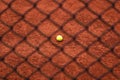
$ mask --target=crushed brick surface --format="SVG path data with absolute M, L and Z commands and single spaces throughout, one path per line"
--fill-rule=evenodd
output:
M 0 0 L 0 80 L 120 80 L 120 0 Z M 56 36 L 60 34 L 64 37 L 64 40 L 61 42 L 56 41 Z

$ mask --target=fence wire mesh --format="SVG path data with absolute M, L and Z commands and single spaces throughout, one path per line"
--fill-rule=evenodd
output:
M 120 80 L 120 0 L 0 0 L 0 80 Z M 63 35 L 64 39 L 62 42 L 56 42 L 55 37 L 59 34 Z

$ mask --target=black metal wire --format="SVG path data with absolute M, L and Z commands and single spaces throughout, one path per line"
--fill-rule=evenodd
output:
M 68 0 L 64 0 L 61 2 L 56 1 L 58 0 L 50 0 L 52 1 L 58 5 L 58 7 L 48 14 L 49 13 L 46 13 L 37 7 L 39 1 L 42 1 L 40 0 L 35 1 L 37 2 L 32 2 L 32 0 L 25 0 L 33 6 L 29 9 L 23 14 L 21 14 L 12 8 L 13 3 L 18 0 L 11 0 L 8 4 L 5 0 L 1 0 L 1 3 L 3 3 L 8 6 L 7 7 L 7 8 L 0 12 L 0 18 L 7 10 L 11 10 L 11 11 L 21 17 L 14 23 L 11 25 L 8 24 L 3 21 L 5 20 L 0 19 L 0 22 L 8 28 L 10 29 L 4 33 L 5 34 L 0 35 L 0 42 L 5 46 L 11 50 L 3 55 L 5 56 L 0 57 L 0 62 L 4 63 L 6 66 L 12 69 L 12 71 L 11 71 L 5 76 L 4 77 L 0 76 L 0 79 L 7 80 L 9 80 L 8 77 L 10 75 L 14 72 L 20 77 L 24 79 L 25 80 L 29 80 L 32 75 L 39 71 L 43 76 L 49 79 L 47 80 L 54 80 L 54 77 L 60 73 L 63 72 L 65 76 L 66 76 L 73 80 L 77 80 L 79 76 L 80 76 L 85 73 L 87 73 L 93 78 L 97 80 L 100 80 L 109 73 L 111 73 L 116 79 L 120 80 L 120 76 L 119 78 L 115 73 L 114 75 L 113 69 L 119 65 L 120 65 L 120 62 L 111 68 L 110 68 L 102 63 L 101 58 L 108 54 L 110 53 L 108 52 L 112 52 L 115 57 L 120 58 L 114 51 L 114 49 L 120 42 L 120 41 L 118 42 L 114 45 L 112 47 L 108 45 L 104 42 L 102 41 L 102 37 L 106 35 L 108 32 L 113 31 L 120 39 L 120 34 L 114 30 L 116 24 L 120 23 L 120 18 L 119 21 L 112 25 L 111 25 L 105 21 L 102 17 L 103 14 L 104 16 L 104 13 L 111 9 L 113 9 L 120 14 L 120 11 L 115 7 L 115 3 L 120 0 L 116 0 L 113 2 L 109 0 L 105 0 L 112 5 L 102 12 L 103 13 L 98 14 L 89 7 L 89 4 L 94 0 L 78 0 L 85 5 L 84 7 L 80 9 L 76 12 L 74 14 L 69 11 L 63 7 L 63 4 Z M 45 20 L 49 20 L 55 25 L 58 27 L 58 30 L 56 31 L 49 37 L 39 30 L 38 28 Z M 97 36 L 89 30 L 89 28 L 96 20 L 100 20 L 102 22 L 106 25 L 110 27 L 110 28 L 103 33 L 102 34 L 101 36 Z M 63 29 L 65 25 L 70 21 L 73 20 L 84 27 L 84 30 L 80 31 L 74 36 L 72 36 Z M 28 24 L 35 29 L 29 32 L 26 36 L 22 36 L 18 33 L 15 32 L 13 28 L 18 22 L 23 21 Z M 62 31 L 63 33 L 73 39 L 66 43 L 61 47 L 55 44 L 51 39 L 52 36 L 58 32 L 58 31 Z M 86 9 L 90 11 L 93 14 L 97 16 L 98 17 L 86 25 L 76 18 L 77 14 L 83 11 L 85 9 Z M 46 17 L 36 25 L 33 24 L 27 20 L 25 15 L 29 13 L 29 12 L 34 9 L 35 9 L 40 13 L 45 15 Z M 51 17 L 52 14 L 59 9 L 60 9 L 64 11 L 66 13 L 72 17 L 66 21 L 62 24 L 61 25 L 53 20 Z M 74 57 L 73 57 L 69 55 L 65 52 L 64 47 L 71 43 L 72 42 L 74 42 L 82 47 L 84 50 L 82 51 Z M 31 44 L 27 39 L 27 38 L 32 32 L 36 31 L 41 35 L 47 38 L 48 39 L 44 41 L 40 44 L 37 47 Z M 94 55 L 89 51 L 90 47 L 96 43 L 97 42 L 99 42 L 105 46 L 103 47 L 110 49 L 101 56 L 99 58 Z M 86 46 L 81 43 L 77 40 L 77 36 L 84 32 L 85 31 L 89 32 L 88 33 L 96 38 L 97 39 L 90 44 L 91 45 Z M 36 67 L 35 65 L 31 64 L 29 60 L 28 59 L 36 52 L 48 59 L 48 60 L 43 63 L 40 67 Z M 53 57 L 55 57 L 59 52 L 63 52 L 63 54 L 71 59 L 71 61 L 70 61 L 62 67 L 59 66 L 52 61 Z M 83 65 L 78 63 L 76 59 L 79 58 L 77 57 L 81 55 L 85 52 L 87 52 L 87 56 L 88 55 L 96 59 L 96 60 L 87 67 L 83 66 Z M 16 50 L 17 47 L 24 42 L 28 45 L 34 49 L 35 50 L 26 57 L 21 56 Z M 67 66 L 68 65 L 72 63 L 72 62 L 76 63 L 78 67 L 82 68 L 84 70 L 78 74 L 78 75 L 74 77 L 68 74 L 65 70 L 65 69 Z M 46 54 L 39 49 L 48 41 L 54 46 L 58 48 L 59 50 L 49 57 L 50 56 L 44 55 Z M 97 63 L 98 61 L 102 66 L 103 68 L 107 70 L 107 72 L 103 74 L 99 77 L 94 76 L 90 71 L 89 73 L 89 68 Z M 23 59 L 24 60 L 14 67 L 13 67 L 9 64 L 5 62 L 5 58 L 9 55 L 12 53 L 10 52 L 14 52 L 15 54 L 16 55 Z M 22 39 L 18 43 L 13 46 L 10 45 L 6 43 L 3 39 L 5 35 L 9 33 L 10 32 L 11 32 L 16 35 Z M 17 69 L 22 63 L 26 63 L 34 68 L 36 69 L 30 74 L 30 75 L 26 77 L 20 74 Z M 53 76 L 49 76 L 42 71 L 41 69 L 49 62 L 54 66 L 59 69 L 57 73 L 56 72 Z M 104 3 L 103 5 L 105 5 Z

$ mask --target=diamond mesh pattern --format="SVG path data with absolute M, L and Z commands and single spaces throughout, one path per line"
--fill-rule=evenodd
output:
M 120 0 L 0 0 L 0 80 L 120 80 Z M 56 42 L 55 37 L 59 34 L 63 35 L 65 41 L 61 42 Z

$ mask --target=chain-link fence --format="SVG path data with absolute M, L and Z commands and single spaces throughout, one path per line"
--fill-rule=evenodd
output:
M 0 0 L 0 80 L 120 80 L 120 0 Z M 60 33 L 64 38 L 63 42 L 58 42 L 54 39 Z

